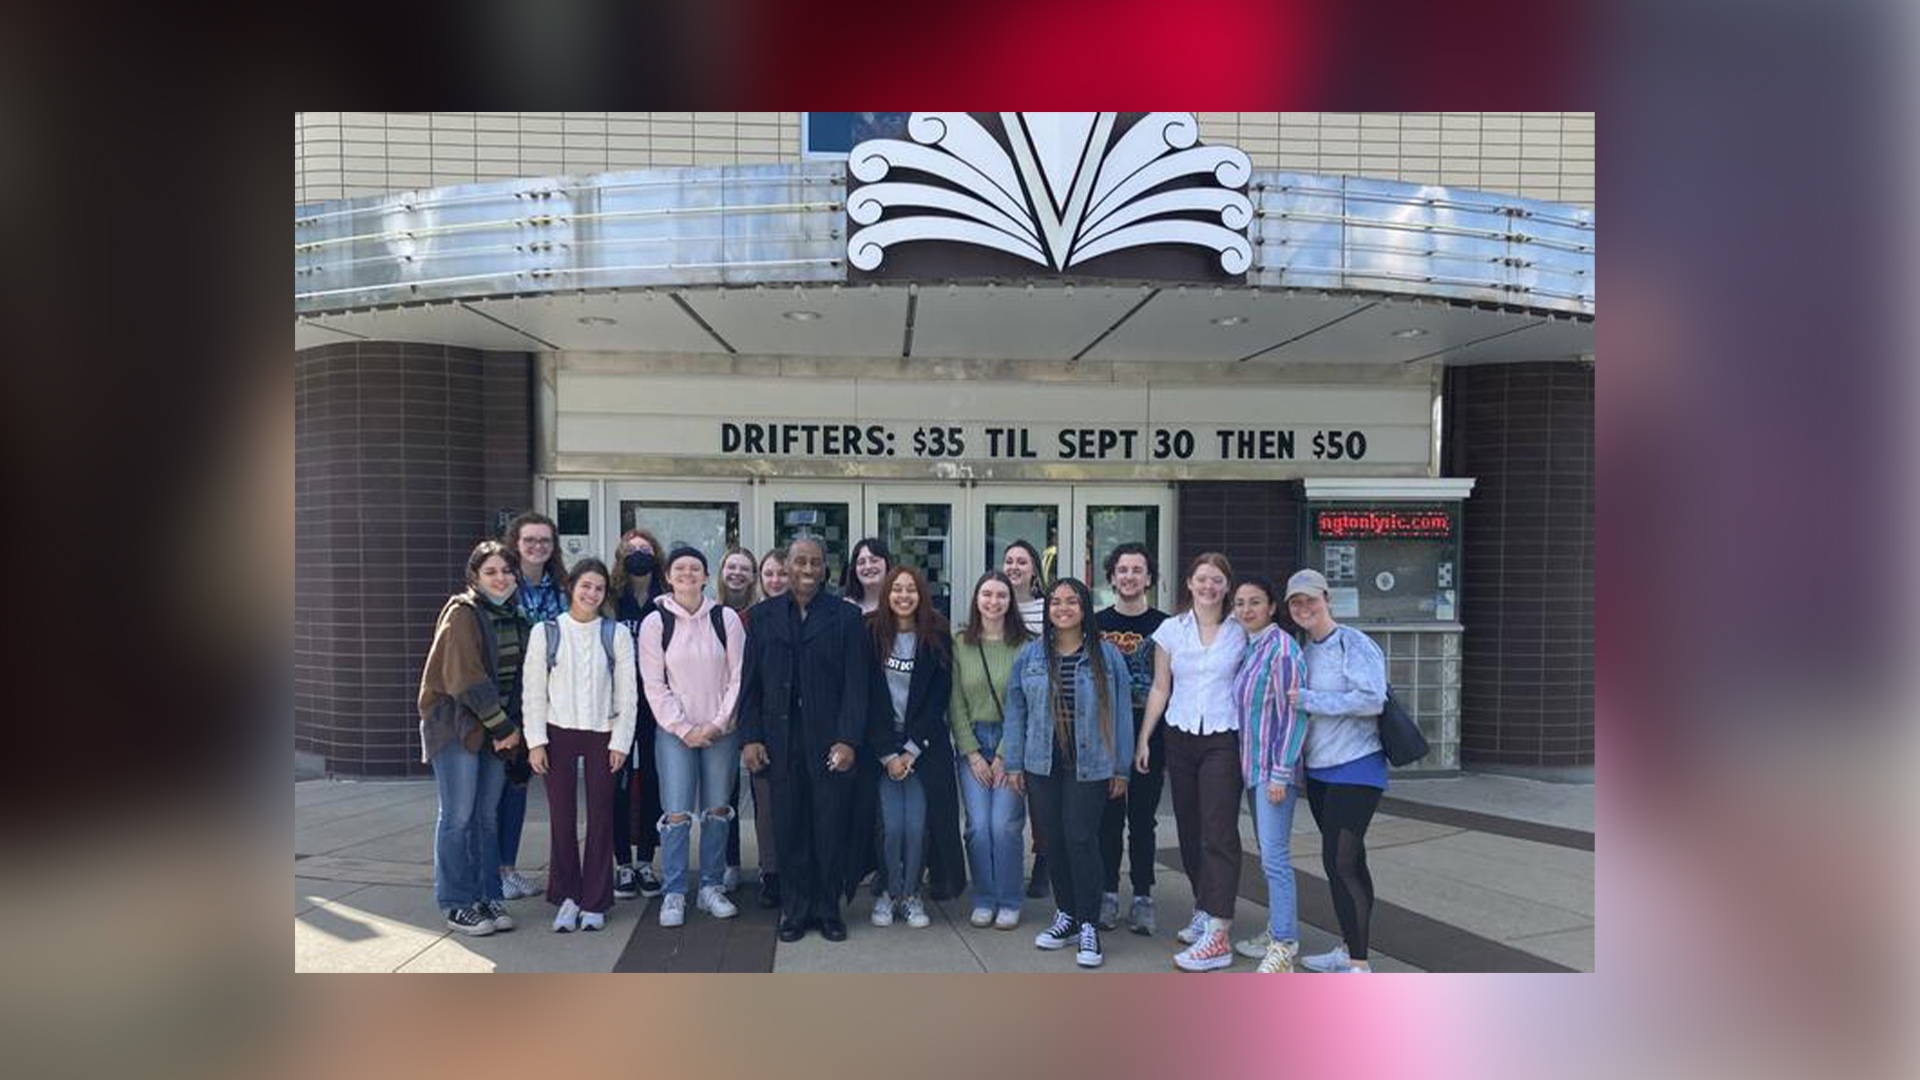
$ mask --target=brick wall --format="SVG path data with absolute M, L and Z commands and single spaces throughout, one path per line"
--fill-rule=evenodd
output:
M 1463 763 L 1558 768 L 1590 766 L 1594 761 L 1593 546 L 1593 464 L 1594 374 L 1591 365 L 1531 363 L 1450 369 L 1447 375 L 1446 457 L 1450 474 L 1478 479 L 1465 508 L 1461 615 L 1464 626 L 1461 723 Z
M 1225 553 L 1238 574 L 1264 574 L 1280 586 L 1298 566 L 1301 490 L 1298 481 L 1249 482 L 1182 482 L 1178 488 L 1178 555 L 1174 565 L 1163 568 L 1177 595 L 1179 580 L 1194 557 L 1207 550 Z M 1278 618 L 1283 626 L 1293 629 L 1283 610 Z
M 319 347 L 296 353 L 296 467 L 295 748 L 323 755 L 330 771 L 351 775 L 420 774 L 415 697 L 435 615 L 447 596 L 460 587 L 467 552 L 491 531 L 495 505 L 525 506 L 531 494 L 530 358 L 524 354 L 369 341 Z

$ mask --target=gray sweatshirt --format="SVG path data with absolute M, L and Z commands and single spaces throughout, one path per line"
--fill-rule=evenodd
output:
M 1385 702 L 1387 686 L 1385 656 L 1368 635 L 1341 624 L 1326 640 L 1305 645 L 1306 676 L 1299 703 L 1310 719 L 1305 749 L 1305 762 L 1310 768 L 1331 768 L 1381 750 L 1377 722 Z

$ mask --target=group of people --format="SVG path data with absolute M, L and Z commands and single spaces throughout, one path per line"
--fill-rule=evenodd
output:
M 1236 576 L 1226 556 L 1207 552 L 1191 560 L 1171 616 L 1149 604 L 1159 568 L 1144 544 L 1119 544 L 1103 564 L 1115 603 L 1097 612 L 1087 583 L 1068 576 L 1042 584 L 1039 552 L 1019 540 L 974 585 L 958 630 L 938 612 L 926 577 L 869 537 L 851 551 L 835 595 L 824 542 L 804 533 L 763 558 L 728 548 L 711 597 L 707 555 L 634 528 L 622 536 L 613 569 L 593 557 L 562 566 L 551 519 L 529 512 L 469 555 L 465 588 L 443 607 L 420 685 L 421 749 L 439 784 L 434 896 L 452 930 L 481 935 L 513 928 L 505 901 L 539 892 L 515 867 L 530 777 L 543 776 L 552 817 L 548 882 L 556 932 L 600 930 L 615 898 L 661 895 L 660 925 L 683 925 L 688 901 L 714 919 L 737 915 L 740 767 L 752 783 L 762 907 L 779 908 L 778 938 L 846 940 L 844 909 L 871 875 L 873 925 L 930 926 L 927 902 L 970 894 L 973 927 L 1015 930 L 1026 899 L 1051 893 L 1056 911 L 1034 945 L 1102 965 L 1101 933 L 1119 928 L 1122 848 L 1130 866 L 1130 929 L 1153 936 L 1155 828 L 1162 783 L 1171 789 L 1181 861 L 1196 898 L 1173 964 L 1187 971 L 1219 970 L 1245 954 L 1264 972 L 1366 972 L 1373 891 L 1363 840 L 1388 778 L 1376 723 L 1386 700 L 1385 660 L 1371 638 L 1334 620 L 1324 576 L 1302 569 L 1279 591 L 1267 577 Z M 1322 955 L 1300 957 L 1290 837 L 1302 789 L 1315 821 L 1343 944 Z M 1237 944 L 1229 940 L 1241 870 L 1240 812 L 1250 804 L 1270 904 L 1267 929 Z M 1033 879 L 1023 887 L 1028 810 L 1032 813 Z M 689 882 L 694 825 L 699 824 L 698 883 Z M 1278 624 L 1282 608 L 1304 635 L 1304 646 Z M 584 854 L 574 822 L 585 811 Z

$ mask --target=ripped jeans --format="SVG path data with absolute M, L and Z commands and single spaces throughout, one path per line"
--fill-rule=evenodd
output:
M 656 731 L 655 749 L 663 814 L 659 821 L 665 892 L 686 894 L 690 839 L 695 813 L 702 814 L 699 869 L 701 886 L 722 886 L 726 863 L 726 846 L 733 812 L 729 805 L 740 768 L 737 731 L 716 738 L 711 745 L 695 750 L 663 728 Z M 677 822 L 671 820 L 675 814 L 684 816 Z

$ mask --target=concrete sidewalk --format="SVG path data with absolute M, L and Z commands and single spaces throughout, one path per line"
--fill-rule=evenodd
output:
M 966 897 L 929 905 L 933 926 L 872 928 L 865 895 L 848 906 L 849 941 L 833 945 L 812 934 L 792 945 L 775 942 L 773 915 L 754 908 L 753 828 L 743 830 L 742 917 L 720 923 L 690 908 L 686 927 L 665 931 L 657 925 L 657 900 L 618 901 L 603 933 L 556 935 L 549 930 L 552 908 L 540 898 L 509 903 L 520 925 L 512 932 L 475 939 L 446 931 L 431 894 L 431 847 L 436 798 L 432 781 L 344 781 L 320 779 L 295 782 L 295 966 L 297 971 L 493 971 L 736 970 L 897 972 L 1078 971 L 1069 953 L 1043 953 L 1031 941 L 1053 912 L 1049 901 L 1030 901 L 1017 932 L 973 929 Z M 1592 788 L 1498 777 L 1467 776 L 1432 780 L 1396 780 L 1368 836 L 1369 862 L 1377 890 L 1372 953 L 1377 971 L 1593 970 Z M 1107 971 L 1172 972 L 1173 932 L 1192 914 L 1192 892 L 1178 865 L 1170 800 L 1163 796 L 1155 895 L 1161 932 L 1151 939 L 1120 930 L 1103 935 Z M 1338 941 L 1311 815 L 1300 806 L 1293 841 L 1304 953 L 1323 951 Z M 1247 937 L 1264 927 L 1266 891 L 1248 816 L 1242 814 L 1243 868 L 1234 936 Z M 543 876 L 550 839 L 544 791 L 535 784 L 518 865 L 530 876 Z M 1254 962 L 1240 959 L 1231 970 L 1250 971 Z M 750 795 L 743 802 L 743 819 L 751 822 Z M 1123 873 L 1122 910 L 1129 899 Z

